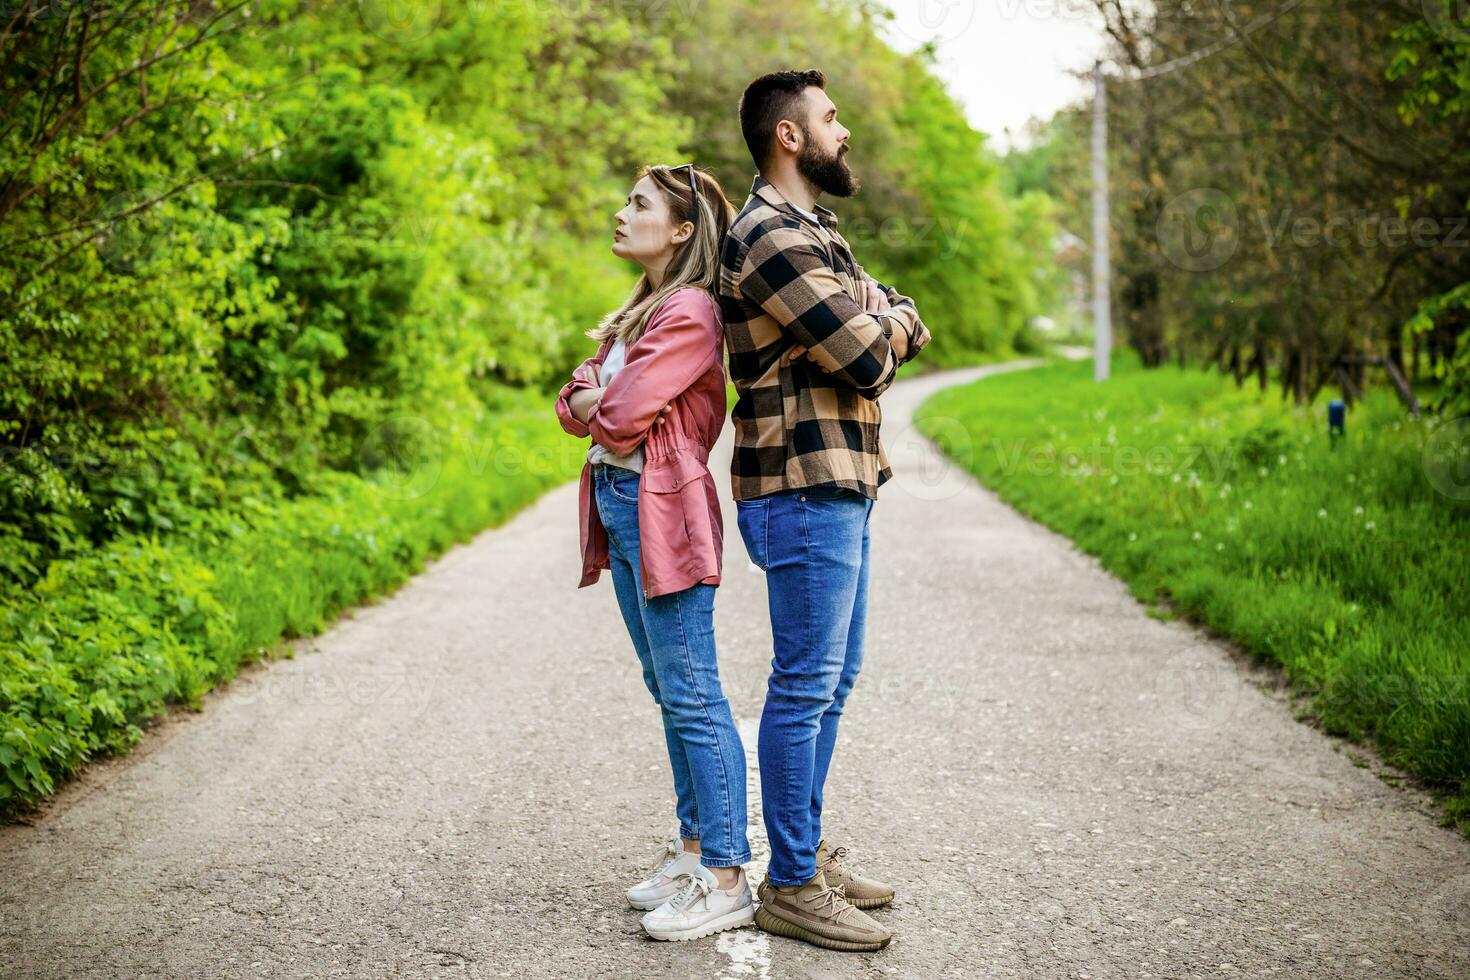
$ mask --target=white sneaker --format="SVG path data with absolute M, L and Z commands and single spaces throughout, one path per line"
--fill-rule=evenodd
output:
M 654 939 L 669 941 L 685 941 L 752 924 L 754 920 L 755 910 L 747 880 L 742 868 L 733 894 L 718 888 L 718 880 L 709 869 L 699 865 L 693 873 L 682 876 L 679 882 L 680 890 L 665 903 L 642 917 L 641 924 L 646 933 Z
M 631 887 L 626 894 L 632 908 L 646 911 L 656 909 L 680 890 L 679 877 L 692 872 L 700 867 L 700 855 L 684 851 L 683 840 L 676 835 L 668 841 L 656 856 L 657 867 L 649 877 Z

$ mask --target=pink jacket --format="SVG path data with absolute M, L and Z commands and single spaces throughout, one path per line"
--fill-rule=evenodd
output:
M 590 437 L 617 455 L 625 455 L 642 444 L 644 460 L 638 498 L 642 584 L 645 599 L 677 592 L 699 583 L 720 584 L 723 522 L 714 482 L 706 463 L 726 418 L 726 386 L 723 362 L 723 322 L 715 301 L 703 290 L 691 287 L 676 291 L 655 310 L 642 336 L 629 347 L 624 368 L 617 373 L 584 425 L 571 414 L 568 399 L 578 389 L 597 387 L 601 365 L 613 342 L 605 341 L 594 356 L 583 362 L 557 396 L 556 411 L 562 427 L 573 436 Z M 581 471 L 579 503 L 583 568 L 579 589 L 599 580 L 600 570 L 609 568 L 607 535 L 594 502 L 590 462 Z M 672 404 L 672 410 L 657 429 L 652 423 L 663 407 Z

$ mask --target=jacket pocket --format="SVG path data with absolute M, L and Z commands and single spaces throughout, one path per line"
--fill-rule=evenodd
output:
M 647 586 L 661 593 L 669 590 L 675 580 L 698 579 L 717 571 L 717 547 L 709 521 L 706 471 L 703 463 L 692 452 L 680 450 L 667 454 L 645 459 L 640 485 L 642 492 L 639 508 L 641 530 L 640 540 L 645 568 L 649 570 Z
M 669 454 L 652 458 L 645 458 L 641 479 L 641 490 L 654 493 L 673 493 L 681 491 L 688 484 L 701 482 L 706 472 L 705 465 L 690 452 L 677 451 Z

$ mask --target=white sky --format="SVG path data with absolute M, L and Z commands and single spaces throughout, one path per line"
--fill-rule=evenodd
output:
M 938 40 L 937 72 L 964 107 L 972 126 L 990 135 L 990 146 L 1001 152 L 1011 144 L 1004 132 L 1009 127 L 1017 138 L 1028 117 L 1048 118 L 1054 111 L 1089 94 L 1088 86 L 1068 73 L 1071 69 L 1089 69 L 1102 45 L 1100 22 L 1078 11 L 1078 0 L 883 0 L 896 16 L 889 29 L 889 42 L 901 51 L 911 51 L 927 40 Z

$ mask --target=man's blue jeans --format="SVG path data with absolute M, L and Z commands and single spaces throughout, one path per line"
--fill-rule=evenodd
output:
M 593 467 L 595 504 L 608 535 L 610 569 L 620 610 L 642 666 L 644 683 L 660 706 L 676 795 L 680 837 L 700 840 L 704 867 L 735 867 L 752 860 L 747 838 L 746 768 L 744 750 L 719 679 L 713 625 L 715 586 L 700 583 L 679 592 L 644 600 L 642 592 L 637 501 L 640 473 L 601 463 Z
M 863 658 L 869 562 L 869 521 L 874 501 L 854 491 L 832 488 L 805 488 L 737 502 L 739 528 L 753 562 L 765 571 L 774 653 L 758 743 L 764 819 L 771 849 L 768 879 L 777 886 L 802 885 L 816 875 L 815 853 L 820 840 L 823 790 L 845 701 L 857 678 Z

